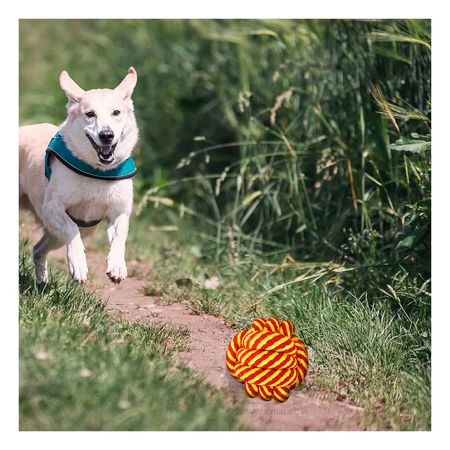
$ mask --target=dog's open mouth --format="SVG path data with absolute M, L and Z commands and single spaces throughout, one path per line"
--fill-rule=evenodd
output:
M 114 162 L 115 158 L 114 157 L 114 152 L 117 145 L 117 141 L 114 145 L 108 144 L 102 145 L 98 145 L 90 135 L 86 134 L 92 145 L 97 152 L 97 155 L 100 162 L 105 165 L 108 165 Z

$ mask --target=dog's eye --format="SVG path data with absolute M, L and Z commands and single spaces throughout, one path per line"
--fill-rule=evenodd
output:
M 114 115 L 112 116 L 117 116 L 121 113 L 120 112 L 119 110 L 114 110 L 112 114 Z
M 95 112 L 93 111 L 89 111 L 84 114 L 89 118 L 92 118 L 96 116 Z

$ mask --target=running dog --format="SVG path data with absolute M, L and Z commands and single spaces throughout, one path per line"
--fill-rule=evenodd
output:
M 33 257 L 37 280 L 44 283 L 48 281 L 47 258 L 48 252 L 66 244 L 68 269 L 72 279 L 81 284 L 87 280 L 88 270 L 82 238 L 92 233 L 98 223 L 105 218 L 107 222 L 107 234 L 110 245 L 107 261 L 106 273 L 112 282 L 119 283 L 126 278 L 125 248 L 133 199 L 132 177 L 137 173 L 131 153 L 138 140 L 138 130 L 131 97 L 137 81 L 137 74 L 134 68 L 130 68 L 127 75 L 115 89 L 94 89 L 85 91 L 74 82 L 65 70 L 60 74 L 60 85 L 68 98 L 66 119 L 60 127 L 46 123 L 24 126 L 19 129 L 19 184 L 20 206 L 32 211 L 43 229 L 43 236 L 33 248 Z

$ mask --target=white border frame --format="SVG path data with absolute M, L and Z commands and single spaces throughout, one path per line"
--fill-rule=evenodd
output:
M 446 282 L 449 213 L 448 202 L 449 188 L 446 183 L 450 166 L 445 108 L 449 106 L 448 95 L 449 23 L 444 2 L 378 0 L 374 2 L 350 1 L 295 1 L 229 0 L 225 2 L 205 2 L 190 0 L 167 0 L 153 4 L 144 0 L 120 4 L 102 0 L 95 1 L 77 0 L 71 5 L 67 2 L 44 0 L 33 1 L 17 1 L 3 7 L 0 23 L 3 62 L 1 72 L 2 101 L 5 106 L 0 109 L 2 128 L 2 155 L 9 161 L 2 171 L 1 184 L 4 215 L 0 222 L 2 241 L 1 275 L 3 280 L 1 341 L 2 345 L 1 416 L 2 439 L 4 443 L 14 442 L 13 449 L 26 445 L 34 449 L 62 449 L 104 447 L 114 449 L 139 444 L 166 447 L 170 445 L 209 447 L 221 442 L 240 447 L 262 445 L 273 448 L 291 443 L 298 448 L 309 446 L 327 446 L 351 448 L 379 448 L 381 444 L 387 448 L 407 444 L 410 449 L 422 448 L 429 443 L 437 443 L 446 436 L 449 398 L 446 380 L 448 372 L 448 336 L 445 332 L 449 315 L 448 287 Z M 18 432 L 18 329 L 17 325 L 18 281 L 18 207 L 17 203 L 18 183 L 17 138 L 18 116 L 18 18 L 290 18 L 432 18 L 433 34 L 433 187 L 433 243 L 440 243 L 433 246 L 433 419 L 432 432 L 397 433 L 393 432 L 318 432 L 296 433 L 258 432 L 234 434 L 205 432 L 201 433 L 148 432 L 142 433 L 101 433 L 71 432 L 70 437 L 65 433 L 37 432 Z

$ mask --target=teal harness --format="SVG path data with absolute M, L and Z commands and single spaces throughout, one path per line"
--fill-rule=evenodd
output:
M 67 147 L 59 130 L 51 140 L 46 151 L 45 164 L 45 175 L 49 181 L 51 177 L 50 159 L 53 155 L 62 162 L 66 167 L 79 174 L 87 177 L 109 181 L 113 181 L 125 179 L 133 177 L 137 173 L 137 169 L 131 156 L 114 168 L 103 170 L 94 167 L 73 155 L 73 154 Z
M 133 158 L 131 156 L 117 166 L 111 169 L 101 170 L 90 165 L 73 155 L 66 145 L 62 136 L 58 131 L 51 140 L 46 151 L 45 160 L 45 176 L 49 181 L 52 173 L 50 165 L 51 158 L 54 156 L 63 164 L 71 170 L 81 175 L 92 178 L 109 181 L 115 181 L 130 178 L 136 175 L 137 171 Z M 70 218 L 80 227 L 91 227 L 97 225 L 102 219 L 90 221 L 84 221 L 73 217 L 66 211 Z

